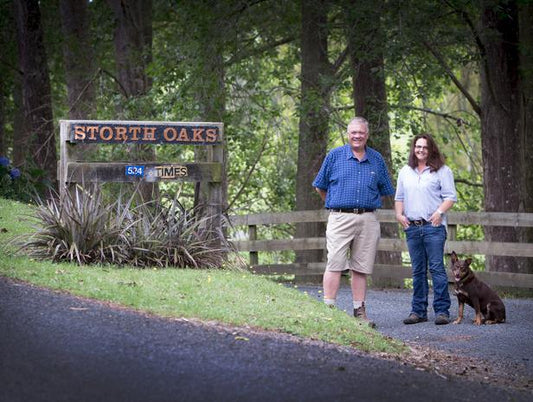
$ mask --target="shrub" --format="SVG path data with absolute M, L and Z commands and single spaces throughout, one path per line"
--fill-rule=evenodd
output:
M 129 246 L 128 264 L 141 267 L 156 266 L 161 267 L 220 268 L 229 249 L 222 233 L 211 226 L 211 217 L 202 217 L 194 210 L 187 210 L 174 198 L 168 208 L 156 203 L 144 203 L 132 209 L 134 218 L 126 232 L 126 236 Z
M 125 258 L 121 244 L 122 231 L 112 213 L 112 206 L 102 205 L 102 196 L 100 191 L 95 191 L 90 194 L 79 187 L 72 193 L 68 193 L 64 199 L 53 198 L 45 201 L 39 200 L 36 212 L 37 223 L 35 233 L 27 240 L 23 242 L 22 248 L 29 251 L 30 256 L 42 259 L 50 259 L 57 262 L 62 261 L 76 262 L 80 265 L 84 264 L 109 262 L 114 263 L 121 263 Z
M 12 166 L 9 159 L 4 156 L 0 156 L 0 197 L 25 202 L 33 202 L 37 193 L 44 193 L 45 188 L 50 187 L 50 183 L 46 183 L 44 179 L 45 175 L 44 170 L 33 167 L 25 170 L 21 170 Z
M 193 210 L 187 210 L 174 198 L 168 208 L 159 203 L 152 202 L 135 205 L 136 194 L 124 201 L 122 194 L 112 203 L 104 205 L 102 193 L 97 185 L 88 188 L 78 187 L 62 199 L 50 199 L 45 202 L 39 201 L 36 215 L 38 222 L 35 233 L 28 239 L 22 242 L 22 249 L 27 251 L 32 257 L 62 261 L 75 262 L 81 265 L 98 263 L 125 264 L 140 267 L 217 268 L 223 266 L 229 248 L 221 233 L 211 227 L 209 217 L 201 217 Z

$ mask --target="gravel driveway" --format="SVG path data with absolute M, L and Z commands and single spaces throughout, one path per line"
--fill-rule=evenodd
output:
M 503 299 L 506 308 L 507 322 L 503 324 L 477 326 L 473 324 L 474 311 L 470 306 L 465 306 L 464 320 L 460 325 L 435 325 L 433 311 L 429 312 L 427 322 L 411 325 L 404 325 L 402 320 L 409 315 L 411 303 L 411 290 L 369 290 L 367 296 L 367 314 L 377 325 L 377 329 L 382 333 L 401 340 L 411 345 L 421 345 L 446 352 L 484 360 L 494 365 L 498 365 L 507 371 L 528 377 L 533 388 L 533 299 Z M 337 301 L 339 308 L 351 314 L 353 310 L 350 287 L 345 285 L 340 289 Z M 299 286 L 298 290 L 306 292 L 313 297 L 321 299 L 321 286 Z M 458 309 L 457 298 L 451 294 L 452 305 L 450 311 L 452 319 L 456 319 Z M 432 295 L 430 291 L 430 307 L 432 300 Z
M 387 360 L 360 353 L 354 350 L 301 339 L 292 336 L 180 319 L 164 319 L 139 313 L 115 306 L 58 293 L 0 277 L 0 402 L 37 401 L 284 401 L 426 401 L 435 400 L 458 401 L 531 401 L 532 393 L 526 390 L 519 390 L 424 370 L 396 361 Z M 394 301 L 395 293 L 385 293 L 383 309 L 398 308 L 403 302 Z M 383 331 L 393 331 L 396 320 L 381 317 L 377 320 Z M 440 336 L 449 336 L 465 326 L 439 329 Z M 376 307 L 380 304 L 378 294 L 372 293 L 370 299 Z M 436 327 L 427 324 L 428 335 Z M 514 318 L 505 327 L 512 328 L 515 322 Z M 423 326 L 412 329 L 423 332 Z M 526 342 L 523 336 L 520 352 Z M 498 331 L 498 327 L 483 330 Z

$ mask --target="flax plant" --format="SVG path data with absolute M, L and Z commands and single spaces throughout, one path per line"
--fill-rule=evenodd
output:
M 49 259 L 55 262 L 73 262 L 82 265 L 107 263 L 145 268 L 150 267 L 201 268 L 223 268 L 229 246 L 222 233 L 211 225 L 212 217 L 201 216 L 194 210 L 187 210 L 174 198 L 167 207 L 157 202 L 148 202 L 136 204 L 136 191 L 129 199 L 125 199 L 121 193 L 114 202 L 104 203 L 102 193 L 97 185 L 87 187 L 79 186 L 60 200 L 56 198 L 39 202 L 35 217 L 37 222 L 34 234 L 22 241 L 21 246 L 32 258 Z
M 95 185 L 93 189 L 87 190 L 77 186 L 72 192 L 68 192 L 63 199 L 53 198 L 46 200 L 39 200 L 35 213 L 34 233 L 28 238 L 22 242 L 22 249 L 27 251 L 30 256 L 39 259 L 49 259 L 55 262 L 75 262 L 81 265 L 96 263 L 121 263 L 126 256 L 121 245 L 122 241 L 122 231 L 113 215 L 113 205 L 104 205 L 102 201 L 102 194 Z
M 147 203 L 142 204 L 133 210 L 136 217 L 127 231 L 127 236 L 129 253 L 128 264 L 140 267 L 176 267 L 201 268 L 219 268 L 225 259 L 226 253 L 231 249 L 221 232 L 211 225 L 211 217 L 202 216 L 195 210 L 187 210 L 174 198 L 168 207 L 163 207 L 159 204 Z

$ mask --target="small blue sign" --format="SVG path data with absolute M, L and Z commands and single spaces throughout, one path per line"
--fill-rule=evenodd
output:
M 134 165 L 136 166 L 126 166 L 125 169 L 125 175 L 128 176 L 134 176 L 143 177 L 144 175 L 144 171 L 145 167 L 144 166 L 140 166 Z

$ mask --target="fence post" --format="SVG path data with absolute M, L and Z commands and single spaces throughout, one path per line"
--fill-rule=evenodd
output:
M 257 240 L 257 226 L 255 225 L 250 225 L 248 226 L 249 234 L 249 241 L 253 241 Z M 258 252 L 256 251 L 251 251 L 249 252 L 250 264 L 251 266 L 256 265 L 258 265 Z
M 447 229 L 448 233 L 448 239 L 454 241 L 456 240 L 457 232 L 457 225 L 455 224 L 450 224 L 452 225 L 448 225 Z

